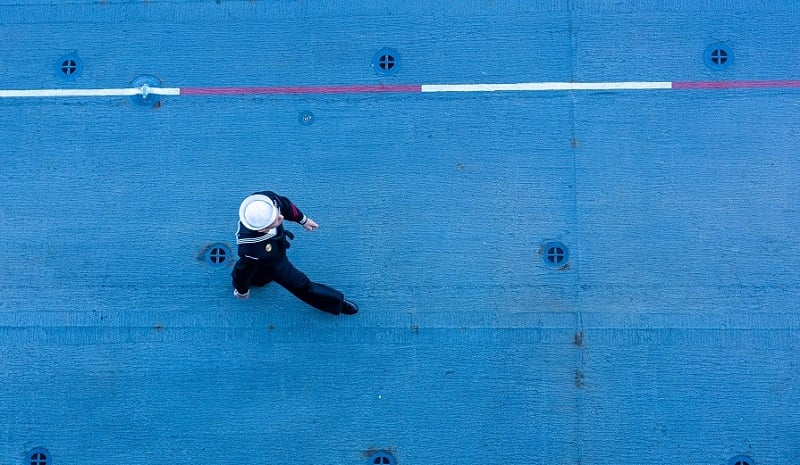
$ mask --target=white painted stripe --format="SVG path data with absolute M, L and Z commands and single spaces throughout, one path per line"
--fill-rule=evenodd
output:
M 26 90 L 0 90 L 0 98 L 25 98 L 68 97 L 103 97 L 124 96 L 145 95 L 149 94 L 162 95 L 180 95 L 180 88 L 172 88 L 140 87 L 138 88 L 121 88 L 99 89 L 48 89 Z
M 508 91 L 559 91 L 582 90 L 647 90 L 672 89 L 672 82 L 616 82 L 582 83 L 560 82 L 543 82 L 537 83 L 495 84 L 468 84 L 446 85 L 421 85 L 421 92 L 485 92 Z
M 421 85 L 421 92 L 490 92 L 513 91 L 601 91 L 624 90 L 650 90 L 673 89 L 673 82 L 634 82 L 602 82 L 588 83 L 566 82 L 539 82 L 504 84 L 433 84 Z M 28 97 L 33 98 L 60 97 L 107 97 L 140 95 L 145 97 L 149 94 L 175 96 L 181 95 L 181 88 L 169 88 L 151 87 L 145 86 L 129 88 L 85 89 L 48 89 L 26 90 L 0 90 L 0 98 Z
M 161 95 L 176 96 L 180 95 L 180 88 L 169 88 L 149 87 L 149 93 L 157 95 Z

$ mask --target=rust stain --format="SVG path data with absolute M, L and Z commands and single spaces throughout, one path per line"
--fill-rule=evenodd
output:
M 585 375 L 583 371 L 581 370 L 576 370 L 574 380 L 575 386 L 580 389 L 585 387 Z

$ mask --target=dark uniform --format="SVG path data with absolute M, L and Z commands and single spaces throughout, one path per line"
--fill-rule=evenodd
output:
M 290 246 L 289 240 L 294 238 L 293 234 L 285 229 L 283 224 L 266 232 L 260 232 L 248 229 L 240 220 L 236 234 L 239 258 L 232 272 L 233 285 L 239 294 L 246 294 L 252 286 L 260 287 L 274 281 L 304 302 L 322 311 L 337 315 L 341 313 L 352 314 L 357 313 L 357 306 L 353 303 L 345 300 L 342 293 L 326 285 L 314 282 L 290 263 L 285 252 Z M 287 198 L 280 196 L 269 190 L 255 193 L 269 197 L 285 220 L 297 222 L 302 225 L 309 219 Z

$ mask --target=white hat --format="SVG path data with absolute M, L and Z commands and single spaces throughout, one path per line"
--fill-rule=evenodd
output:
M 260 230 L 268 226 L 274 222 L 278 215 L 278 211 L 269 197 L 261 194 L 253 194 L 244 199 L 239 208 L 239 218 L 242 224 L 248 229 L 256 231 Z

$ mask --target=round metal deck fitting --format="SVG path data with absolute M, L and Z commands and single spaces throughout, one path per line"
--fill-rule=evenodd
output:
M 397 52 L 388 48 L 383 48 L 377 52 L 373 58 L 372 67 L 375 72 L 380 75 L 392 75 L 396 74 L 400 66 L 400 58 Z
M 154 76 L 148 75 L 142 75 L 130 82 L 132 87 L 140 89 L 141 93 L 130 97 L 131 101 L 138 106 L 151 108 L 157 105 L 160 101 L 160 96 L 150 92 L 150 88 L 159 87 L 161 83 L 159 79 Z
M 72 53 L 60 57 L 55 63 L 54 68 L 56 75 L 63 80 L 71 81 L 78 77 L 81 73 L 82 69 L 82 62 L 76 53 Z
M 210 245 L 205 252 L 205 258 L 207 263 L 213 267 L 223 267 L 229 264 L 233 257 L 231 249 L 227 245 L 220 243 Z
M 738 455 L 730 458 L 727 465 L 754 465 L 752 458 L 744 455 Z
M 706 48 L 704 55 L 704 61 L 708 67 L 714 70 L 723 70 L 728 68 L 733 65 L 734 59 L 733 52 L 730 47 L 724 44 L 718 44 L 713 44 Z
M 395 457 L 391 454 L 385 451 L 380 451 L 371 455 L 368 460 L 367 465 L 396 465 L 397 463 Z
M 564 269 L 568 263 L 569 259 L 569 250 L 562 242 L 552 241 L 544 244 L 540 249 L 542 257 L 546 266 L 556 269 Z
M 50 454 L 48 450 L 42 447 L 37 447 L 29 451 L 26 455 L 25 465 L 48 465 L 52 464 L 51 458 Z

